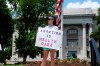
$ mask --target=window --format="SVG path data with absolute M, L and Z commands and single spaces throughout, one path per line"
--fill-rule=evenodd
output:
M 76 39 L 68 39 L 67 42 L 67 46 L 72 47 L 77 47 L 78 45 L 78 40 Z
M 67 46 L 70 47 L 78 47 L 78 30 L 73 28 L 69 29 L 67 31 Z
M 70 29 L 67 31 L 67 35 L 78 35 L 78 30 L 74 29 Z

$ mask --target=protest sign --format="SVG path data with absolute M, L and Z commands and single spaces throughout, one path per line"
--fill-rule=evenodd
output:
M 46 28 L 43 28 L 39 27 L 37 33 L 35 46 L 40 47 L 42 47 L 54 49 L 59 50 L 57 49 L 61 47 L 60 46 L 62 43 L 62 39 L 63 31 L 59 30 L 54 30 Z

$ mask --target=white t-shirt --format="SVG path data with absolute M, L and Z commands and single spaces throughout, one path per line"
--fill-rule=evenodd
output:
M 46 26 L 45 28 L 56 30 L 58 30 L 58 27 L 56 26 Z

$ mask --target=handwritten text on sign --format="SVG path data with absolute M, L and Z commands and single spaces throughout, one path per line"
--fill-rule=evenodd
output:
M 63 32 L 59 30 L 55 30 L 44 28 L 39 27 L 38 30 L 36 39 L 36 43 L 35 46 L 49 48 L 54 49 L 58 49 L 62 43 L 62 36 Z

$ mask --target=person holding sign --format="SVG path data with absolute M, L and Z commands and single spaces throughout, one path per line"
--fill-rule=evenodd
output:
M 50 51 L 51 62 L 51 66 L 54 66 L 54 58 L 55 60 L 54 56 L 56 51 L 57 50 L 48 48 L 43 48 L 43 59 L 41 65 L 42 66 L 48 66 L 46 65 L 48 54 Z M 58 27 L 56 25 L 56 20 L 53 16 L 49 16 L 51 17 L 48 17 L 48 26 L 44 27 L 46 28 L 56 30 L 58 30 Z M 50 37 L 49 35 L 48 38 Z

